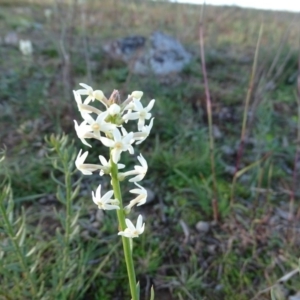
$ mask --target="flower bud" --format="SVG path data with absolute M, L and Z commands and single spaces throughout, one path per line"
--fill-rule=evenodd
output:
M 113 116 L 120 113 L 120 106 L 114 103 L 108 108 L 108 113 L 112 116 Z
M 119 181 L 123 181 L 125 178 L 125 177 L 124 173 L 118 173 L 118 179 Z
M 137 99 L 141 99 L 142 95 L 143 97 L 143 92 L 141 91 L 133 91 L 131 95 L 133 98 Z
M 124 206 L 124 211 L 127 216 L 130 212 L 131 210 L 131 208 L 130 207 L 126 206 L 125 208 Z
M 95 99 L 99 100 L 100 101 L 104 100 L 102 99 L 105 98 L 104 93 L 100 90 L 95 90 L 93 94 L 94 94 Z

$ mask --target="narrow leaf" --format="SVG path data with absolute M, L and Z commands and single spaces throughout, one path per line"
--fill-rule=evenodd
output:
M 154 300 L 155 294 L 153 284 L 151 287 L 151 291 L 150 294 L 151 292 L 150 296 L 150 300 Z
M 36 246 L 34 246 L 26 255 L 26 257 L 28 257 L 32 255 L 35 251 L 36 250 Z
M 140 300 L 140 286 L 139 282 L 137 282 L 136 289 L 138 297 L 138 300 Z
M 78 194 L 80 189 L 80 185 L 77 185 L 74 191 L 72 192 L 71 196 L 71 200 L 74 200 Z

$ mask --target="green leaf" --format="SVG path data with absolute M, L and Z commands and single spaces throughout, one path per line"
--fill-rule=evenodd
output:
M 150 300 L 154 300 L 155 295 L 154 288 L 155 287 L 151 286 L 150 299 Z
M 63 192 L 61 187 L 59 186 L 58 185 L 57 190 L 56 196 L 59 201 L 63 204 L 65 204 L 65 196 Z
M 72 192 L 71 196 L 71 200 L 74 200 L 78 194 L 80 189 L 80 185 L 77 185 L 74 191 Z
M 139 282 L 137 282 L 136 289 L 138 297 L 138 300 L 140 300 L 140 286 Z

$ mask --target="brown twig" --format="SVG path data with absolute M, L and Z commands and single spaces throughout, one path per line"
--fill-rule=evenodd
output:
M 251 75 L 247 92 L 244 111 L 243 115 L 243 119 L 241 135 L 239 147 L 237 157 L 235 170 L 235 174 L 239 171 L 239 167 L 241 158 L 243 154 L 243 152 L 245 141 L 247 130 L 247 120 L 249 108 L 249 105 L 253 90 L 255 77 L 257 66 L 258 58 L 258 54 L 261 40 L 263 29 L 263 25 L 261 25 L 259 33 L 259 35 L 256 47 L 254 61 L 253 63 Z
M 209 136 L 210 159 L 211 163 L 211 167 L 213 186 L 213 194 L 212 201 L 213 217 L 215 222 L 217 222 L 219 218 L 218 201 L 217 187 L 217 183 L 215 171 L 214 148 L 214 144 L 212 114 L 212 109 L 210 93 L 209 88 L 206 68 L 205 57 L 204 42 L 203 31 L 203 16 L 204 4 L 202 8 L 199 27 L 199 34 L 200 52 L 202 71 L 204 82 L 205 91 L 206 99 L 206 105 L 208 118 Z
M 72 2 L 63 7 L 67 9 L 67 17 L 64 16 L 62 11 L 59 17 L 61 25 L 61 29 L 59 41 L 59 47 L 61 56 L 62 64 L 62 79 L 65 99 L 69 100 L 71 97 L 70 91 L 72 90 L 73 82 L 72 72 L 71 57 L 71 51 L 73 43 L 73 36 L 75 17 L 76 0 L 72 0 Z M 60 9 L 60 2 L 57 0 L 55 1 L 56 9 L 59 13 Z

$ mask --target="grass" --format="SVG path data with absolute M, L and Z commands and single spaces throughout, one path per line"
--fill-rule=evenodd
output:
M 91 200 L 90 191 L 95 188 L 96 180 L 93 176 L 81 178 L 74 169 L 73 161 L 81 145 L 75 138 L 73 119 L 79 119 L 71 92 L 82 81 L 109 95 L 113 89 L 119 89 L 123 97 L 134 90 L 142 90 L 147 99 L 156 98 L 154 130 L 140 148 L 149 163 L 146 185 L 155 195 L 154 202 L 139 209 L 147 220 L 146 232 L 136 242 L 134 256 L 143 299 L 150 299 L 150 286 L 155 285 L 156 299 L 226 299 L 230 300 L 271 299 L 270 288 L 275 285 L 271 297 L 276 297 L 277 280 L 298 267 L 299 239 L 297 224 L 299 218 L 298 155 L 299 118 L 296 86 L 297 82 L 299 43 L 299 22 L 293 13 L 206 6 L 203 19 L 205 61 L 212 107 L 215 171 L 220 221 L 214 222 L 212 203 L 214 197 L 204 79 L 202 74 L 199 44 L 199 10 L 197 6 L 143 1 L 89 1 L 83 6 L 59 2 L 31 1 L 7 1 L 0 5 L 0 29 L 2 40 L 9 31 L 32 40 L 34 49 L 33 61 L 23 59 L 16 45 L 0 44 L 0 128 L 1 148 L 6 148 L 5 157 L 0 166 L 1 191 L 0 202 L 0 274 L 1 282 L 0 299 L 129 299 L 126 275 L 120 241 L 116 234 L 117 222 L 111 215 L 97 211 Z M 132 74 L 125 64 L 108 60 L 100 47 L 108 40 L 128 35 L 148 35 L 156 29 L 177 37 L 194 55 L 194 60 L 181 74 L 168 78 L 142 77 Z M 253 81 L 253 89 L 249 102 L 242 154 L 239 161 L 239 172 L 233 181 L 240 143 L 246 97 L 261 23 L 264 23 Z M 299 291 L 299 274 L 282 282 L 287 291 Z M 210 222 L 209 232 L 197 231 L 196 224 L 200 221 Z M 51 8 L 54 12 L 49 22 L 44 16 L 44 8 Z M 96 156 L 100 152 L 93 149 L 90 154 Z M 80 18 L 86 13 L 85 24 Z M 102 184 L 108 186 L 108 181 L 103 179 Z M 62 21 L 61 14 L 69 16 Z M 230 208 L 232 194 L 234 202 Z

